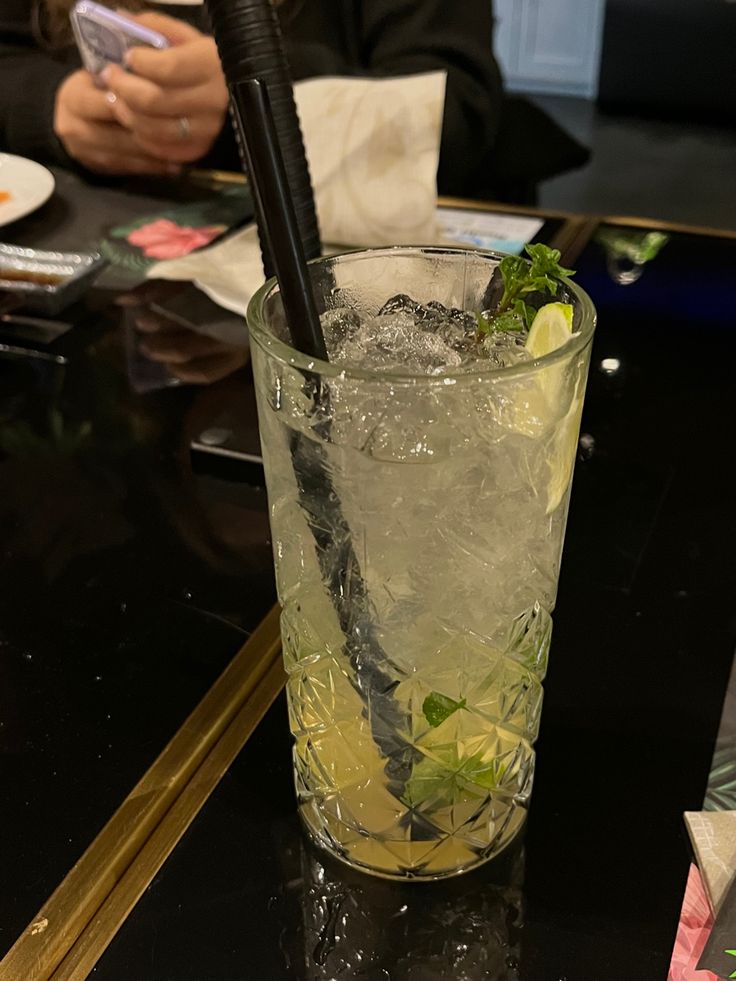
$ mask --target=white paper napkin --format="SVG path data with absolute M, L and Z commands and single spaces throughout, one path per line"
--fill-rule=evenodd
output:
M 375 246 L 433 241 L 436 233 L 435 214 L 437 191 L 436 183 L 446 79 L 444 71 L 386 79 L 348 78 L 319 78 L 296 85 L 295 98 L 303 132 L 323 240 L 348 245 Z
M 427 243 L 437 241 L 436 182 L 446 78 L 443 71 L 418 75 L 380 79 L 350 78 L 319 78 L 296 84 L 295 93 L 315 195 L 322 240 L 346 246 L 368 246 Z M 191 281 L 223 307 L 244 314 L 247 303 L 264 278 L 255 226 L 249 226 L 215 245 L 181 258 L 153 264 L 147 277 Z M 336 245 L 325 251 L 340 251 Z

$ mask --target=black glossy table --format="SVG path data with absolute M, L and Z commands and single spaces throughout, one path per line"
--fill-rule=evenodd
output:
M 182 386 L 138 395 L 132 388 L 121 311 L 111 303 L 121 286 L 133 287 L 131 277 L 110 267 L 86 301 L 61 315 L 75 320 L 74 328 L 49 347 L 14 340 L 11 328 L 0 330 L 0 343 L 26 344 L 30 356 L 0 356 L 0 763 L 3 794 L 0 863 L 0 954 L 7 950 L 225 668 L 275 600 L 264 490 L 257 484 L 237 484 L 191 467 L 190 444 L 224 407 L 255 422 L 251 378 L 245 371 L 205 390 Z M 92 247 L 105 226 L 163 206 L 157 193 L 88 188 L 72 175 L 59 172 L 56 195 L 42 211 L 2 231 L 2 237 L 20 244 L 72 249 Z
M 531 814 L 524 840 L 500 860 L 446 885 L 398 886 L 353 873 L 326 860 L 305 841 L 295 817 L 285 708 L 281 695 L 266 713 L 277 683 L 252 717 L 255 733 L 237 735 L 236 705 L 206 746 L 216 774 L 149 873 L 131 851 L 129 872 L 145 892 L 126 920 L 123 914 L 73 961 L 84 922 L 69 931 L 70 955 L 51 976 L 156 981 L 355 978 L 367 981 L 431 981 L 435 978 L 646 981 L 666 974 L 689 861 L 681 812 L 701 808 L 736 637 L 732 607 L 736 524 L 723 459 L 731 421 L 730 366 L 736 347 L 728 284 L 736 255 L 736 239 L 679 231 L 631 286 L 615 283 L 603 247 L 589 239 L 596 223 L 554 218 L 547 226 L 575 263 L 600 312 L 567 536 Z M 182 725 L 227 667 L 244 659 L 240 648 L 274 602 L 264 491 L 253 471 L 192 468 L 189 442 L 225 413 L 253 431 L 252 390 L 247 370 L 207 389 L 173 388 L 138 396 L 130 388 L 113 290 L 123 285 L 111 277 L 77 311 L 65 365 L 24 358 L 0 361 L 3 444 L 0 459 L 0 737 L 4 800 L 0 932 L 4 951 L 31 922 L 35 931 L 61 929 L 32 918 L 168 742 L 188 734 Z M 59 218 L 42 241 L 42 213 L 17 226 L 15 241 L 68 247 L 90 244 L 97 232 L 81 220 L 78 183 L 69 178 Z M 157 199 L 99 190 L 93 215 L 100 226 L 134 207 L 144 214 Z M 183 800 L 208 760 L 176 788 Z M 117 865 L 108 889 L 113 900 L 125 878 Z M 135 847 L 155 839 L 152 823 Z
M 600 315 L 575 478 L 538 753 L 538 769 L 527 833 L 517 849 L 473 875 L 445 885 L 396 885 L 353 873 L 323 857 L 305 840 L 294 813 L 285 705 L 277 701 L 96 967 L 93 976 L 104 981 L 144 978 L 151 981 L 248 981 L 259 978 L 289 981 L 430 981 L 448 978 L 540 981 L 649 981 L 666 978 L 690 859 L 681 813 L 702 807 L 736 639 L 733 494 L 723 470 L 724 429 L 733 417 L 730 364 L 736 352 L 736 328 L 727 298 L 728 269 L 736 259 L 736 242 L 676 233 L 635 285 L 621 286 L 611 280 L 602 247 L 591 242 L 577 259 L 578 279 L 595 298 Z

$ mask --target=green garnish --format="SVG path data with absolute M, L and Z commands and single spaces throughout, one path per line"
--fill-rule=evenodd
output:
M 508 311 L 497 316 L 489 317 L 481 313 L 476 313 L 476 320 L 478 327 L 478 333 L 482 335 L 500 332 L 519 332 L 525 329 L 525 321 L 523 316 L 513 311 Z
M 456 701 L 438 692 L 433 692 L 425 698 L 422 707 L 423 713 L 428 723 L 434 728 L 440 725 L 456 711 L 465 707 L 466 703 L 465 698 Z
M 437 806 L 448 806 L 459 799 L 480 798 L 488 791 L 498 788 L 501 784 L 509 765 L 496 759 L 484 762 L 480 753 L 458 757 L 457 747 L 448 747 L 438 747 L 433 750 L 433 757 L 425 757 L 415 765 L 402 797 L 403 802 L 414 808 L 432 798 Z
M 458 798 L 477 798 L 500 785 L 509 766 L 497 759 L 484 760 L 482 752 L 460 757 L 458 746 L 452 743 L 432 746 L 427 752 L 431 754 L 422 758 L 414 764 L 411 776 L 407 782 L 402 801 L 412 808 L 433 797 L 440 806 L 450 805 Z M 435 729 L 458 710 L 466 707 L 466 699 L 455 700 L 434 690 L 424 699 L 422 711 L 428 723 Z
M 622 231 L 614 228 L 599 230 L 595 237 L 595 241 L 601 243 L 614 258 L 627 259 L 638 265 L 651 261 L 656 257 L 669 240 L 669 236 L 659 232 L 650 232 L 646 233 Z
M 574 275 L 576 271 L 560 266 L 561 253 L 541 243 L 524 247 L 531 263 L 519 256 L 506 256 L 499 265 L 504 285 L 504 290 L 497 308 L 491 315 L 476 314 L 479 334 L 529 330 L 537 310 L 525 302 L 524 297 L 534 292 L 543 291 L 555 296 L 561 278 Z

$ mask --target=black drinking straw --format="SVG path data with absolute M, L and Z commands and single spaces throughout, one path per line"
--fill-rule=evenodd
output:
M 421 755 L 402 734 L 409 721 L 393 695 L 400 678 L 376 635 L 371 603 L 353 544 L 351 532 L 333 485 L 323 444 L 294 432 L 290 444 L 292 463 L 299 489 L 300 501 L 314 538 L 318 561 L 346 640 L 346 650 L 355 674 L 353 683 L 364 702 L 374 741 L 387 759 L 386 771 L 389 787 L 397 798 L 402 798 L 414 764 Z M 288 325 L 295 348 L 322 361 L 328 359 L 309 274 L 266 87 L 259 78 L 238 81 L 231 86 L 234 114 L 251 180 L 259 227 L 277 278 Z M 315 398 L 329 405 L 329 392 L 323 388 L 316 373 L 305 372 L 305 384 Z M 414 839 L 436 837 L 436 831 L 419 816 L 409 817 Z M 328 443 L 330 438 L 329 421 L 317 433 Z
M 261 234 L 266 238 L 268 249 L 278 282 L 287 321 L 294 347 L 312 357 L 327 361 L 327 350 L 315 304 L 306 259 L 269 101 L 267 89 L 259 79 L 253 78 L 235 83 L 232 93 L 236 108 L 236 119 L 251 180 L 251 186 L 258 215 Z

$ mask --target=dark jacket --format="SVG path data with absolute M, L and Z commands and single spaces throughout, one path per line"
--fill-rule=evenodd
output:
M 438 181 L 441 194 L 473 194 L 480 162 L 489 156 L 498 127 L 502 100 L 502 83 L 492 50 L 493 21 L 491 0 L 289 0 L 279 8 L 293 79 L 330 75 L 389 76 L 443 69 L 447 71 L 447 91 Z M 2 0 L 0 7 L 0 149 L 50 162 L 70 162 L 54 135 L 52 125 L 55 94 L 62 79 L 81 64 L 72 46 L 52 54 L 38 45 L 32 25 L 32 0 Z M 237 167 L 234 144 L 227 131 L 207 164 L 228 167 Z M 205 27 L 203 8 L 166 5 L 159 10 Z

